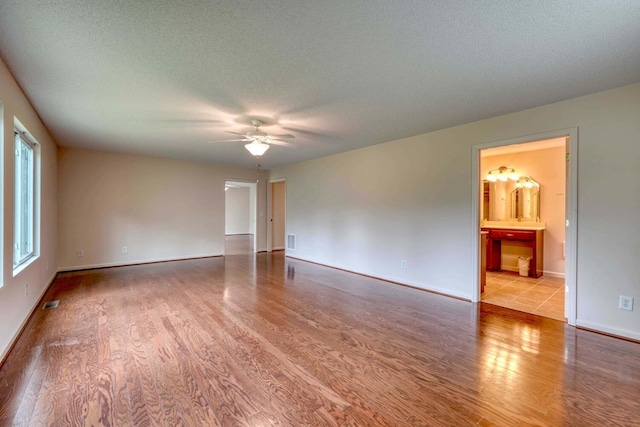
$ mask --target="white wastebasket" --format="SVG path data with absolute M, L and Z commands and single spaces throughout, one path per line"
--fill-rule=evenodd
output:
M 529 269 L 530 265 L 531 257 L 518 257 L 518 261 L 519 275 L 522 276 L 528 276 L 529 274 Z

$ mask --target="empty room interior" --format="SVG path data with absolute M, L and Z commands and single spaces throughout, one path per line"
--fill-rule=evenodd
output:
M 633 1 L 343 2 L 105 2 L 20 0 L 0 3 L 1 272 L 0 277 L 0 425 L 125 425 L 316 426 L 609 425 L 640 426 L 640 238 L 640 2 Z

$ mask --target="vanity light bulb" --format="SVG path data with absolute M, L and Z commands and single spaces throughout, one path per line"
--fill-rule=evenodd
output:
M 509 176 L 509 180 L 510 179 L 514 181 L 517 181 L 519 178 L 518 174 L 512 171 Z
M 487 181 L 491 182 L 495 182 L 497 181 L 495 176 L 491 173 L 487 175 Z
M 533 186 L 533 184 L 529 181 L 528 181 L 524 183 L 524 187 L 527 188 L 532 188 Z

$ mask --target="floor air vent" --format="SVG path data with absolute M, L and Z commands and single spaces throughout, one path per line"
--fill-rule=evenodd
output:
M 43 305 L 43 309 L 48 309 L 57 308 L 59 304 L 59 300 L 54 300 L 56 301 L 52 301 L 46 302 L 44 306 Z
M 297 236 L 291 234 L 287 235 L 287 249 L 290 250 L 295 250 L 296 248 L 296 237 Z

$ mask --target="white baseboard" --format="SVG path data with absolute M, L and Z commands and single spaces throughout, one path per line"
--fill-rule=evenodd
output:
M 595 331 L 602 332 L 608 334 L 640 341 L 640 332 L 629 331 L 629 330 L 607 326 L 601 324 L 584 321 L 577 319 L 576 322 L 576 326 Z
M 136 260 L 124 262 L 121 261 L 104 263 L 59 267 L 58 272 L 94 269 L 99 268 L 116 267 L 134 265 L 164 262 L 176 261 L 194 259 L 225 256 L 221 252 L 216 254 L 206 254 L 183 257 L 174 257 L 150 259 Z

